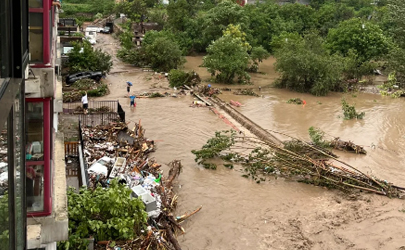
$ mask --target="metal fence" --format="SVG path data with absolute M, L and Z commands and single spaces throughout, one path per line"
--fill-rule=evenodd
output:
M 78 114 L 79 120 L 80 124 L 81 122 L 82 127 L 93 127 L 99 125 L 106 125 L 112 122 L 114 122 L 121 121 L 120 117 L 117 112 L 113 112 L 109 113 L 103 113 L 83 114 Z
M 118 113 L 119 112 L 118 108 L 118 104 L 120 106 L 118 101 L 114 100 L 115 101 L 89 101 L 88 104 L 88 110 L 90 114 L 93 113 L 103 113 L 114 112 Z M 80 102 L 73 102 L 71 103 L 64 103 L 63 106 L 63 113 L 72 114 L 78 114 L 83 113 L 83 107 L 82 109 L 83 104 Z
M 83 127 L 91 126 L 104 125 L 109 123 L 118 121 L 125 122 L 125 112 L 122 107 L 118 101 L 90 101 L 88 107 L 88 114 L 84 114 L 82 106 L 82 103 L 77 102 L 71 103 L 63 103 L 63 113 L 65 114 L 77 116 Z
M 79 159 L 80 168 L 79 175 L 79 186 L 84 186 L 88 187 L 89 185 L 89 176 L 87 170 L 88 170 L 88 166 L 86 160 L 85 161 L 84 148 L 84 144 L 82 134 L 82 125 L 79 119 L 79 143 L 78 147 Z

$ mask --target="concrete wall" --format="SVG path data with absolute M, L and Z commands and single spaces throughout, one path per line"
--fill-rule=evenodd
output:
M 55 89 L 55 79 L 56 81 L 55 70 L 53 66 L 48 68 L 30 68 L 34 74 L 29 77 L 26 81 L 25 85 L 26 91 L 26 97 L 32 98 L 43 97 L 53 97 Z M 35 74 L 35 79 L 34 77 Z

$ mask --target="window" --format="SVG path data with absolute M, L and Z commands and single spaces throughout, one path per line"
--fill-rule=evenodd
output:
M 0 88 L 3 82 L 2 78 L 4 78 L 9 76 L 9 57 L 8 53 L 9 49 L 9 44 L 6 38 L 9 34 L 9 32 L 7 24 L 7 20 L 9 20 L 9 16 L 6 10 L 8 6 L 6 1 L 0 1 L 0 2 Z
M 0 216 L 0 249 L 16 249 L 21 250 L 25 249 L 25 225 L 26 221 L 25 201 L 24 181 L 25 177 L 24 168 L 23 164 L 24 160 L 21 153 L 23 149 L 22 147 L 24 138 L 23 133 L 23 113 L 21 113 L 21 102 L 24 102 L 19 88 L 20 84 L 7 82 L 7 92 L 1 96 L 0 103 L 3 107 L 0 113 L 4 119 L 0 124 Z M 16 96 L 12 96 L 16 93 Z
M 43 62 L 43 13 L 38 13 L 30 12 L 29 14 L 30 18 L 29 39 L 30 40 L 29 45 L 29 50 L 31 55 L 30 62 L 35 63 L 39 63 Z
M 26 185 L 27 207 L 27 211 L 30 215 L 37 216 L 42 216 L 46 214 L 50 214 L 51 209 L 50 198 L 50 157 L 51 159 L 50 150 L 50 99 L 39 99 L 27 99 L 26 106 L 26 156 Z

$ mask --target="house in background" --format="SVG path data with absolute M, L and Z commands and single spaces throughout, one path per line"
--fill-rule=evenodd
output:
M 63 136 L 58 133 L 58 113 L 62 111 L 62 82 L 58 79 L 60 72 L 60 44 L 58 34 L 58 3 L 51 0 L 29 0 L 29 72 L 26 76 L 25 87 L 25 102 L 26 124 L 24 137 L 26 154 L 25 161 L 27 176 L 26 180 L 27 220 L 27 249 L 43 249 L 47 250 L 56 249 L 56 242 L 68 239 L 68 226 L 65 170 Z

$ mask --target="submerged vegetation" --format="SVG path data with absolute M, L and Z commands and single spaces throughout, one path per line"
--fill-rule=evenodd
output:
M 353 105 L 349 105 L 343 97 L 341 101 L 344 118 L 345 120 L 356 119 L 363 119 L 364 115 L 365 117 L 365 112 L 357 113 L 355 108 Z

